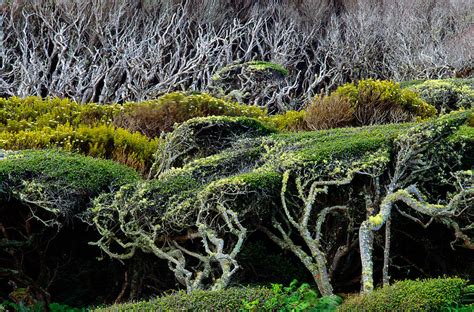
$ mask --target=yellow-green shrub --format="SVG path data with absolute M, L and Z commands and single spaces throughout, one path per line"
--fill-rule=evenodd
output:
M 257 107 L 230 102 L 213 97 L 207 94 L 193 94 L 189 95 L 179 92 L 175 92 L 164 95 L 156 100 L 152 100 L 139 103 L 128 103 L 124 105 L 124 110 L 115 116 L 114 123 L 117 127 L 125 128 L 133 132 L 138 131 L 149 137 L 154 137 L 159 136 L 161 132 L 167 132 L 172 130 L 175 125 L 196 117 L 217 116 L 241 116 L 258 118 L 266 116 L 266 112 Z
M 117 129 L 110 125 L 102 125 L 94 127 L 80 126 L 76 129 L 67 124 L 65 125 L 59 125 L 55 128 L 45 127 L 40 130 L 21 130 L 17 132 L 10 132 L 6 131 L 0 132 L 0 148 L 10 150 L 35 149 L 60 148 L 69 151 L 73 151 L 96 157 L 112 159 L 135 168 L 144 173 L 150 166 L 153 158 L 153 154 L 156 150 L 158 145 L 158 139 L 150 139 L 139 133 L 132 133 L 123 129 Z
M 274 115 L 267 117 L 263 118 L 264 122 L 280 131 L 295 131 L 308 130 L 305 122 L 306 111 L 302 110 L 303 111 L 297 111 L 291 110 L 281 114 Z
M 49 127 L 53 128 L 59 125 L 69 124 L 74 127 L 81 125 L 86 125 L 111 124 L 114 114 L 121 110 L 121 105 L 116 105 L 80 104 L 68 99 L 31 97 L 22 98 L 14 97 L 8 98 L 0 98 L 0 131 L 15 131 L 40 129 L 44 127 Z
M 354 108 L 354 119 L 353 123 L 356 125 L 364 125 L 405 121 L 409 121 L 416 117 L 421 118 L 428 118 L 436 115 L 436 108 L 424 101 L 413 91 L 401 88 L 399 84 L 392 81 L 387 81 L 368 79 L 366 80 L 361 80 L 356 83 L 349 83 L 339 87 L 331 96 L 347 97 Z
M 468 109 L 474 107 L 474 78 L 470 79 L 454 79 L 432 80 L 428 80 L 413 86 L 409 88 L 419 94 L 424 100 L 437 108 L 440 113 L 445 113 L 462 108 L 466 108 Z

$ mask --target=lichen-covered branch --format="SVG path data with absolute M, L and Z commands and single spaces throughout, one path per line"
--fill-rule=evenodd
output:
M 453 228 L 457 239 L 464 241 L 463 246 L 470 248 L 471 242 L 462 231 L 456 231 L 457 223 L 453 220 L 457 214 L 462 214 L 465 209 L 472 209 L 473 193 L 472 170 L 456 173 L 458 181 L 456 185 L 457 191 L 446 204 L 431 204 L 415 184 L 409 184 L 415 181 L 422 181 L 423 174 L 435 174 L 429 170 L 442 170 L 447 160 L 459 162 L 459 158 L 449 146 L 449 144 L 441 145 L 440 142 L 447 137 L 465 121 L 463 120 L 450 120 L 448 116 L 437 121 L 416 127 L 399 137 L 396 141 L 396 149 L 395 166 L 389 182 L 387 186 L 385 195 L 378 208 L 378 213 L 368 216 L 367 220 L 363 221 L 359 229 L 359 241 L 362 265 L 362 288 L 364 292 L 371 292 L 374 286 L 372 257 L 373 231 L 378 231 L 390 219 L 394 204 L 398 202 L 403 203 L 413 211 L 444 223 Z M 421 223 L 419 219 L 404 211 L 402 215 Z M 385 264 L 384 272 L 388 272 L 388 263 Z M 384 281 L 386 282 L 388 274 L 384 273 Z M 385 246 L 390 246 L 388 241 Z M 388 254 L 384 257 L 388 259 Z

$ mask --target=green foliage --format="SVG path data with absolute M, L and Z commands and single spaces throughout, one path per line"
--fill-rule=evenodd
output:
M 263 118 L 264 122 L 265 122 L 271 126 L 275 127 L 278 131 L 290 131 L 294 132 L 298 131 L 307 130 L 306 122 L 305 121 L 306 111 L 302 110 L 303 111 L 295 111 L 291 110 L 282 114 L 278 114 Z
M 428 80 L 410 87 L 410 89 L 417 93 L 427 102 L 436 107 L 439 112 L 445 113 L 462 108 L 466 108 L 468 109 L 474 107 L 474 78 L 469 79 L 454 79 L 432 80 Z
M 436 278 L 438 279 L 415 280 L 409 280 L 397 282 L 392 285 L 378 289 L 369 294 L 364 294 L 347 299 L 339 309 L 341 311 L 362 311 L 367 312 L 374 311 L 441 311 L 446 308 L 458 305 L 461 300 L 466 281 L 459 278 Z
M 0 188 L 0 193 L 8 194 L 16 188 L 21 187 L 24 180 L 40 180 L 50 184 L 52 188 L 59 185 L 66 185 L 70 194 L 79 194 L 87 198 L 99 194 L 103 192 L 137 180 L 138 176 L 134 170 L 107 160 L 101 160 L 74 154 L 51 150 L 43 151 L 24 151 L 8 154 L 6 158 L 0 161 L 0 181 L 2 181 Z
M 262 70 L 266 70 L 270 69 L 280 73 L 280 74 L 284 76 L 288 76 L 289 75 L 289 71 L 283 66 L 282 65 L 270 62 L 260 61 L 251 61 L 247 63 L 246 64 L 252 69 L 261 71 Z
M 41 312 L 45 310 L 44 304 L 40 303 L 35 304 L 30 306 L 26 306 L 26 305 L 22 303 L 18 304 L 8 301 L 7 301 L 0 304 L 0 311 L 11 311 L 6 309 L 13 309 L 13 311 L 22 312 Z M 48 305 L 48 311 L 53 312 L 85 312 L 88 310 L 84 308 L 75 308 L 65 304 L 57 303 L 52 303 Z M 6 310 L 2 310 L 3 307 Z
M 226 290 L 216 291 L 195 291 L 190 294 L 181 291 L 147 301 L 117 305 L 105 308 L 101 308 L 94 310 L 103 312 L 114 311 L 283 311 L 334 311 L 341 304 L 342 299 L 336 296 L 318 298 L 318 294 L 307 284 L 303 284 L 299 286 L 297 282 L 293 281 L 287 288 L 279 284 L 273 284 L 271 289 L 262 287 L 230 288 Z
M 251 61 L 246 63 L 240 64 L 235 64 L 227 66 L 221 69 L 215 74 L 212 76 L 212 80 L 216 81 L 222 78 L 221 76 L 236 69 L 241 67 L 248 68 L 255 71 L 261 71 L 272 70 L 277 72 L 283 76 L 288 76 L 289 72 L 284 66 L 275 63 L 263 61 Z
M 35 149 L 61 148 L 67 151 L 76 152 L 95 157 L 111 159 L 134 168 L 143 173 L 150 168 L 154 152 L 155 152 L 159 141 L 158 139 L 150 139 L 138 133 L 131 133 L 124 129 L 119 128 L 117 129 L 110 125 L 103 125 L 92 127 L 82 125 L 76 128 L 69 125 L 59 125 L 54 128 L 45 127 L 40 130 L 21 130 L 17 132 L 0 132 L 0 148 L 11 150 Z
M 112 306 L 107 308 L 102 308 L 94 310 L 99 312 L 118 311 L 238 311 L 243 308 L 243 300 L 250 302 L 258 301 L 263 302 L 272 297 L 272 290 L 264 287 L 247 287 L 245 288 L 230 288 L 225 290 L 215 291 L 195 291 L 191 294 L 181 291 L 147 301 Z
M 15 97 L 6 99 L 0 98 L 0 148 L 12 150 L 52 148 L 62 148 L 68 151 L 73 151 L 96 157 L 111 159 L 130 166 L 144 173 L 148 171 L 159 143 L 158 135 L 163 131 L 171 131 L 176 123 L 181 123 L 191 118 L 215 115 L 238 116 L 245 116 L 262 118 L 266 115 L 265 111 L 255 107 L 237 104 L 218 99 L 206 94 L 197 94 L 187 95 L 177 92 L 165 95 L 154 101 L 139 103 L 128 103 L 123 106 L 115 104 L 109 105 L 86 104 L 82 105 L 67 99 L 51 98 L 44 100 L 38 97 L 29 97 L 22 99 Z M 250 127 L 259 122 L 251 120 L 246 120 L 241 123 L 246 123 Z M 266 128 L 261 124 L 260 129 Z
M 279 134 L 269 137 L 267 145 L 272 146 L 267 157 L 278 156 L 279 168 L 290 169 L 314 163 L 321 163 L 333 167 L 335 167 L 342 162 L 348 163 L 349 160 L 360 157 L 369 152 L 374 152 L 382 148 L 388 147 L 397 135 L 411 126 L 410 124 L 403 124 L 399 125 L 394 125 L 372 126 L 356 128 L 345 128 L 311 132 Z
M 66 99 L 52 98 L 44 100 L 38 97 L 29 97 L 22 99 L 13 97 L 8 99 L 0 98 L 0 148 L 9 150 L 58 148 L 96 157 L 111 159 L 130 166 L 144 173 L 150 167 L 154 153 L 158 145 L 158 139 L 150 139 L 138 133 L 132 133 L 124 129 L 116 128 L 112 125 L 113 116 L 122 109 L 120 105 L 106 105 L 88 104 L 82 105 Z
M 90 126 L 106 124 L 111 124 L 113 117 L 122 108 L 117 105 L 80 104 L 68 99 L 52 98 L 43 99 L 39 97 L 27 97 L 25 98 L 12 97 L 8 98 L 0 98 L 0 131 L 17 132 L 23 130 L 39 130 L 45 128 L 54 128 L 60 125 L 68 125 L 75 128 L 81 125 L 86 125 Z
M 124 110 L 117 115 L 114 120 L 114 124 L 119 127 L 125 128 L 131 131 L 138 131 L 149 137 L 154 137 L 159 136 L 161 132 L 168 132 L 173 130 L 175 124 L 179 124 L 183 122 L 196 117 L 217 116 L 242 116 L 258 118 L 266 115 L 265 111 L 259 108 L 253 106 L 243 105 L 216 98 L 204 93 L 187 95 L 180 92 L 175 92 L 164 95 L 158 99 L 139 103 L 128 103 L 124 105 Z
M 426 118 L 436 115 L 436 109 L 425 102 L 412 91 L 406 89 L 402 89 L 399 84 L 391 81 L 385 81 L 368 79 L 366 80 L 361 80 L 356 83 L 349 83 L 339 87 L 331 96 L 336 95 L 344 97 L 348 97 L 354 108 L 354 112 L 356 120 L 356 125 L 362 125 L 375 123 L 381 123 L 405 121 L 410 121 L 413 117 Z
M 245 300 L 243 302 L 243 311 L 258 311 L 262 310 L 267 311 L 279 311 L 283 312 L 290 311 L 335 311 L 337 307 L 342 303 L 342 299 L 337 296 L 329 296 L 318 298 L 318 293 L 307 284 L 303 284 L 299 286 L 297 281 L 293 280 L 287 288 L 280 284 L 272 284 L 272 296 L 262 303 L 259 299 L 250 302 Z

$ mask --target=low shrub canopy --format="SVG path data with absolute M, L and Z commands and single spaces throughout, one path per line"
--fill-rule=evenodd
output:
M 175 92 L 164 95 L 156 100 L 138 103 L 129 103 L 124 105 L 124 110 L 115 116 L 114 123 L 117 127 L 125 128 L 131 131 L 137 131 L 149 137 L 154 137 L 158 136 L 163 132 L 168 132 L 173 130 L 175 124 L 179 124 L 185 121 L 196 117 L 217 116 L 242 116 L 258 118 L 266 115 L 265 111 L 256 107 L 230 102 L 213 97 L 207 94 L 193 94 L 189 95 L 179 92 Z
M 335 311 L 336 307 L 343 301 L 338 296 L 327 297 L 319 297 L 316 291 L 311 288 L 308 284 L 303 284 L 298 287 L 297 282 L 293 281 L 287 288 L 280 284 L 273 284 L 271 288 L 263 287 L 245 287 L 241 288 L 233 287 L 225 290 L 215 291 L 196 291 L 190 294 L 181 291 L 147 301 L 118 305 L 107 308 L 100 308 L 94 311 L 102 312 L 115 311 L 226 311 L 329 311 Z
M 38 180 L 50 184 L 53 188 L 55 184 L 68 185 L 68 192 L 75 193 L 80 193 L 86 197 L 92 197 L 109 190 L 116 189 L 122 185 L 136 181 L 138 177 L 137 173 L 133 170 L 122 165 L 106 160 L 101 160 L 65 152 L 50 150 L 43 151 L 23 151 L 6 154 L 6 158 L 0 160 L 0 169 L 1 193 L 5 194 L 11 192 L 13 188 L 21 187 L 23 181 Z
M 349 83 L 341 86 L 329 96 L 322 96 L 316 97 L 314 102 L 307 108 L 306 121 L 310 129 L 324 129 L 345 126 L 358 126 L 412 121 L 416 118 L 427 118 L 436 115 L 436 109 L 422 100 L 417 94 L 410 90 L 402 89 L 399 84 L 391 81 L 385 81 L 368 79 L 366 80 L 361 80 L 356 83 Z
M 226 290 L 214 291 L 196 291 L 190 294 L 180 291 L 173 294 L 142 302 L 111 306 L 110 308 L 102 308 L 95 310 L 99 312 L 126 311 L 238 311 L 244 308 L 244 301 L 252 302 L 258 300 L 262 305 L 267 300 L 272 297 L 272 289 L 261 287 L 249 287 L 247 288 L 230 288 Z
M 42 99 L 41 97 L 31 97 L 21 98 L 16 97 L 4 98 L 0 98 L 0 131 L 17 132 L 23 130 L 39 130 L 45 128 L 55 128 L 59 125 L 68 125 L 75 128 L 81 125 L 93 126 L 97 125 L 110 124 L 114 116 L 122 108 L 118 105 L 80 104 L 69 99 L 51 98 Z
M 378 289 L 371 293 L 357 296 L 350 298 L 344 302 L 338 311 L 355 311 L 374 312 L 403 311 L 441 311 L 444 309 L 458 305 L 461 301 L 466 282 L 465 280 L 458 278 L 439 278 L 437 279 L 415 280 L 409 280 L 397 282 L 392 285 Z
M 474 78 L 469 79 L 455 79 L 433 80 L 428 80 L 411 86 L 410 89 L 419 94 L 421 98 L 435 107 L 440 113 L 445 113 L 462 108 L 468 109 L 474 107 Z

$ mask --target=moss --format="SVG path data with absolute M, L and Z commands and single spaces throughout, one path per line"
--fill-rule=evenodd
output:
M 247 67 L 252 70 L 259 71 L 273 70 L 273 71 L 277 72 L 283 76 L 288 76 L 289 72 L 285 67 L 279 64 L 270 62 L 262 61 L 251 61 L 246 63 L 238 64 L 233 64 L 225 67 L 221 69 L 216 73 L 212 76 L 212 80 L 216 81 L 220 79 L 222 75 L 230 71 L 240 68 L 245 68 Z
M 282 65 L 270 62 L 260 61 L 250 61 L 252 62 L 245 63 L 249 68 L 260 71 L 265 70 L 273 70 L 279 73 L 284 76 L 288 76 L 289 74 L 289 70 L 282 66 Z

